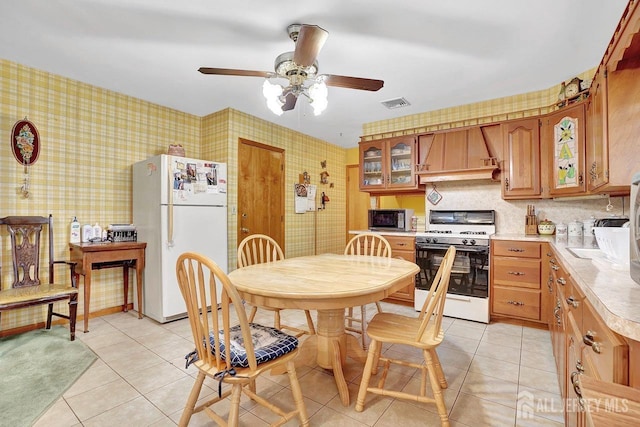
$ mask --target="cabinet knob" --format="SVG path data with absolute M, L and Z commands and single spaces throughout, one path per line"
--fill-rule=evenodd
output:
M 566 303 L 574 308 L 578 308 L 579 304 L 579 302 L 572 296 L 570 296 L 566 298 Z
M 525 274 L 524 272 L 512 271 L 508 271 L 508 274 L 518 276 L 524 276 Z
M 512 252 L 518 252 L 516 253 L 524 252 L 525 250 L 521 248 L 508 248 L 507 251 Z

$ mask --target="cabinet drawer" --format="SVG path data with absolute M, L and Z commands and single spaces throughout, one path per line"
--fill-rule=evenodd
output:
M 598 378 L 606 381 L 624 384 L 628 384 L 628 347 L 625 342 L 608 328 L 586 300 L 583 305 L 583 322 L 581 330 L 583 342 L 585 345 L 583 352 L 588 355 Z
M 385 235 L 386 240 L 389 242 L 392 250 L 392 255 L 395 256 L 395 251 L 408 251 L 415 252 L 415 239 L 412 237 Z
M 493 290 L 493 300 L 492 313 L 535 320 L 540 320 L 540 291 L 524 289 L 518 289 L 499 287 L 495 286 Z
M 541 260 L 508 258 L 500 257 L 494 257 L 493 272 L 493 283 L 496 285 L 521 287 L 535 289 L 540 289 L 541 269 Z
M 541 244 L 537 242 L 509 241 L 504 241 L 497 240 L 493 241 L 493 250 L 492 255 L 497 256 L 519 257 L 528 258 L 540 258 L 541 252 Z

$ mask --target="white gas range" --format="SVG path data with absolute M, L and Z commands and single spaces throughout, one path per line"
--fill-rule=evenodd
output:
M 421 269 L 416 282 L 414 304 L 416 310 L 420 310 L 428 293 L 433 278 L 448 247 L 453 244 L 457 250 L 451 275 L 444 314 L 447 316 L 487 323 L 489 322 L 489 240 L 491 235 L 495 233 L 495 210 L 455 210 L 430 210 L 426 232 L 416 233 L 416 262 Z

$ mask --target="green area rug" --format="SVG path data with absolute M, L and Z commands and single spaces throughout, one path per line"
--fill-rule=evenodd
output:
M 77 379 L 98 357 L 80 340 L 70 341 L 69 330 L 62 326 L 53 326 L 51 330 L 41 329 L 0 339 L 0 380 L 2 384 L 0 394 L 0 426 L 31 426 Z

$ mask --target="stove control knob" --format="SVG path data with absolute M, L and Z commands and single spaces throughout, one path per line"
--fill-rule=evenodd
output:
M 475 245 L 476 243 L 476 242 L 473 238 L 470 242 L 470 245 Z
M 466 245 L 468 243 L 467 239 L 463 239 L 462 242 L 463 245 Z

